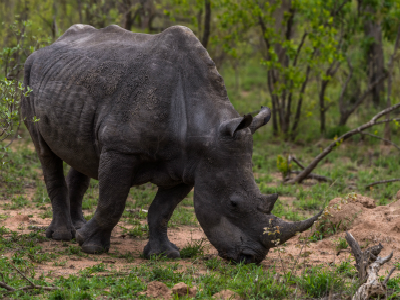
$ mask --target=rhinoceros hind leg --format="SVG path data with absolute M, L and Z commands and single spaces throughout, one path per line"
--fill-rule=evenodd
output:
M 76 235 L 76 239 L 79 244 L 82 248 L 82 252 L 92 254 L 100 254 L 108 251 L 110 247 L 110 238 L 112 229 L 105 230 L 99 226 L 94 218 L 93 218 L 85 224 L 81 229 L 77 230 Z
M 70 212 L 72 223 L 75 229 L 79 229 L 86 224 L 86 220 L 83 216 L 82 209 L 82 202 L 84 195 L 87 190 L 89 186 L 90 178 L 86 175 L 82 174 L 71 167 L 69 172 L 67 176 L 67 182 L 70 204 Z
M 114 152 L 107 152 L 100 155 L 99 174 L 99 199 L 97 208 L 93 218 L 77 231 L 77 241 L 82 247 L 82 251 L 86 253 L 98 253 L 107 252 L 110 246 L 111 233 L 113 229 L 117 224 L 124 210 L 126 201 L 132 182 L 134 171 L 135 158 L 133 156 L 121 154 Z
M 149 236 L 149 241 L 144 250 L 144 256 L 148 258 L 153 255 L 164 255 L 168 257 L 175 258 L 180 257 L 179 248 L 169 241 L 167 233 L 167 224 L 172 215 L 174 210 L 179 202 L 181 202 L 187 195 L 193 187 L 193 186 L 185 184 L 181 184 L 169 189 L 159 188 L 157 194 L 150 207 L 148 214 Z
M 70 207 L 68 199 L 68 191 L 63 172 L 63 161 L 51 151 L 47 146 L 42 144 L 39 157 L 41 162 L 45 181 L 48 194 L 52 204 L 53 215 L 52 222 L 46 230 L 46 237 L 58 240 L 69 240 L 75 237 L 75 230 L 72 224 L 70 214 Z

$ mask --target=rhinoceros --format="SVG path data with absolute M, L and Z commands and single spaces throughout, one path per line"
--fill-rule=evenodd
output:
M 180 26 L 173 26 L 156 35 L 133 33 L 114 25 L 99 30 L 87 25 L 73 25 L 52 45 L 43 48 L 30 55 L 25 63 L 24 84 L 33 90 L 21 103 L 21 112 L 31 136 L 41 163 L 48 194 L 52 204 L 53 217 L 45 236 L 58 240 L 76 239 L 85 253 L 100 253 L 109 250 L 112 229 L 116 226 L 124 210 L 130 187 L 150 182 L 158 186 L 158 191 L 148 211 L 149 240 L 144 249 L 144 257 L 160 253 L 172 257 L 180 257 L 179 248 L 168 240 L 167 229 L 168 222 L 177 205 L 194 187 L 194 206 L 196 216 L 210 242 L 218 251 L 220 256 L 234 262 L 261 263 L 270 249 L 312 226 L 319 214 L 307 220 L 295 222 L 285 221 L 271 214 L 277 195 L 263 195 L 258 189 L 252 171 L 252 134 L 269 120 L 272 112 L 264 106 L 254 118 L 250 115 L 240 116 L 229 101 L 223 80 L 208 53 L 190 29 Z M 98 206 L 92 219 L 86 222 L 82 213 L 82 200 L 91 178 L 99 181 Z M 63 172 L 63 161 L 71 168 L 65 180 Z

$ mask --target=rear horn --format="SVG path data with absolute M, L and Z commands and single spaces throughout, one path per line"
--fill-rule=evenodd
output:
M 261 109 L 257 115 L 257 116 L 254 117 L 250 126 L 249 127 L 251 131 L 252 134 L 259 128 L 267 124 L 271 117 L 271 110 L 267 107 L 263 107 L 262 105 Z

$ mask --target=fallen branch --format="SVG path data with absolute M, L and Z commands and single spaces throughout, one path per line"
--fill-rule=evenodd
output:
M 370 136 L 384 141 L 389 145 L 390 144 L 397 148 L 399 151 L 400 149 L 400 147 L 391 141 L 387 139 L 383 138 L 373 134 L 362 132 L 359 134 L 364 135 Z
M 333 181 L 329 178 L 325 176 L 313 173 L 309 173 L 305 179 L 312 179 L 323 182 L 329 182 Z M 289 171 L 291 175 L 292 174 L 299 174 L 303 171 Z
M 400 179 L 392 179 L 388 180 L 385 180 L 373 182 L 367 185 L 366 186 L 365 188 L 367 189 L 375 185 L 385 183 L 395 182 L 400 181 Z
M 305 168 L 303 164 L 299 161 L 297 159 L 295 156 L 291 156 L 291 160 L 297 164 L 300 168 L 304 170 Z
M 323 182 L 330 182 L 333 181 L 329 178 L 325 176 L 312 173 L 309 173 L 305 179 L 312 179 Z M 292 161 L 295 163 L 303 170 L 305 169 L 304 165 L 294 156 L 293 155 L 289 155 L 288 158 L 288 166 Z M 287 175 L 285 179 L 284 178 L 284 182 L 286 182 L 290 180 L 290 175 L 293 174 L 299 174 L 302 172 L 300 171 L 295 171 L 289 170 Z
M 387 291 L 387 283 L 394 269 L 391 270 L 383 282 L 379 281 L 379 277 L 378 273 L 382 265 L 390 261 L 393 255 L 393 252 L 385 257 L 378 256 L 383 248 L 381 244 L 368 248 L 363 252 L 354 237 L 348 232 L 346 232 L 346 240 L 351 248 L 351 251 L 356 261 L 355 267 L 356 266 L 358 273 L 358 277 L 361 285 L 351 300 L 368 300 L 373 295 L 386 295 Z
M 9 292 L 12 292 L 30 290 L 36 289 L 41 290 L 59 290 L 59 288 L 55 287 L 50 287 L 38 285 L 34 284 L 30 279 L 26 277 L 26 275 L 21 272 L 14 264 L 10 262 L 11 266 L 26 280 L 30 283 L 30 284 L 31 285 L 16 289 L 15 289 L 4 282 L 2 281 L 0 281 L 0 288 L 6 289 L 8 293 Z M 0 293 L 2 293 L 1 290 Z
M 284 182 L 288 184 L 300 183 L 307 178 L 307 177 L 323 158 L 329 154 L 333 149 L 341 144 L 345 140 L 357 134 L 359 134 L 364 130 L 379 124 L 384 124 L 384 123 L 396 120 L 397 122 L 400 118 L 386 119 L 381 121 L 377 121 L 379 118 L 392 111 L 400 108 L 400 102 L 398 104 L 383 110 L 373 117 L 370 121 L 363 125 L 355 129 L 349 131 L 338 138 L 321 152 L 320 154 L 316 156 L 312 162 L 302 171 L 293 179 Z

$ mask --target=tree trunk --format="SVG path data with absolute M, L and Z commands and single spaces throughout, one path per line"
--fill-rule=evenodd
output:
M 322 80 L 321 88 L 319 96 L 320 114 L 320 131 L 321 135 L 324 135 L 326 131 L 326 119 L 325 96 L 326 88 L 327 88 L 329 81 L 325 80 Z
M 77 0 L 78 4 L 78 6 L 79 20 L 80 24 L 83 24 L 82 13 L 82 5 L 81 0 Z
M 273 97 L 272 100 L 272 105 L 273 111 L 272 115 L 273 127 L 273 134 L 275 137 L 278 136 L 278 126 L 277 117 L 276 102 Z
M 53 13 L 52 30 L 52 34 L 53 40 L 55 40 L 57 33 L 56 14 L 57 16 L 56 4 L 56 0 L 54 0 L 53 3 Z
M 197 31 L 198 29 L 197 35 L 199 38 L 199 40 L 202 35 L 202 19 L 203 9 L 201 9 L 198 11 L 197 18 Z
M 202 45 L 206 48 L 207 48 L 210 34 L 210 30 L 211 14 L 211 0 L 205 0 L 205 11 L 204 28 L 202 40 Z
M 370 44 L 367 50 L 366 55 L 366 62 L 369 67 L 368 72 L 370 84 L 375 81 L 379 78 L 384 75 L 385 71 L 384 61 L 384 57 L 382 41 L 382 31 L 381 24 L 377 21 L 369 19 L 365 19 L 364 27 L 365 37 L 372 38 L 374 42 Z M 380 82 L 382 83 L 377 84 L 372 91 L 371 97 L 375 108 L 377 108 L 383 105 L 384 82 Z M 365 11 L 371 14 L 375 14 L 374 8 L 367 4 L 366 3 Z
M 349 111 L 342 111 L 340 115 L 339 124 L 337 125 L 341 126 L 345 126 L 351 114 L 350 115 Z
M 125 18 L 124 27 L 125 29 L 130 31 L 133 25 L 134 19 L 132 15 L 132 8 L 128 8 L 130 9 L 125 13 Z

